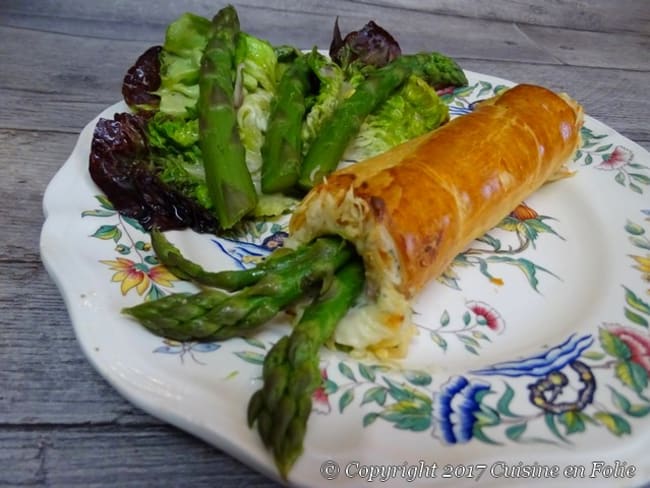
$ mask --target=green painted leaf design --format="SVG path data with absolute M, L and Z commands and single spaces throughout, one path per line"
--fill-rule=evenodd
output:
M 551 275 L 557 278 L 557 276 L 549 270 L 538 265 L 524 258 L 514 258 L 506 256 L 494 256 L 487 258 L 488 262 L 501 263 L 512 265 L 518 268 L 524 274 L 532 288 L 536 291 L 538 291 L 538 287 L 539 281 L 537 277 L 537 272 L 541 271 Z
M 430 334 L 431 339 L 440 347 L 444 350 L 446 351 L 448 344 L 446 340 L 438 333 L 434 331 L 431 331 Z
M 630 236 L 629 238 L 633 245 L 639 248 L 647 250 L 650 250 L 650 240 L 636 236 Z
M 337 384 L 331 380 L 327 379 L 323 381 L 323 387 L 324 391 L 327 395 L 331 395 L 337 392 L 339 388 Z
M 428 386 L 432 381 L 431 375 L 423 371 L 412 370 L 404 372 L 404 376 L 407 381 L 412 384 L 418 386 Z
M 561 414 L 558 417 L 559 422 L 565 426 L 565 431 L 566 435 L 569 435 L 577 433 L 584 432 L 586 428 L 585 423 L 579 411 L 571 410 L 573 411 L 568 411 Z
M 127 217 L 123 216 L 122 219 L 129 225 L 135 229 L 141 232 L 146 232 L 144 228 L 137 220 L 130 217 Z
M 587 154 L 587 156 L 585 158 L 584 163 L 587 165 L 589 165 L 593 163 L 593 158 L 591 154 Z
M 502 445 L 502 443 L 496 441 L 487 436 L 483 431 L 480 425 L 478 423 L 474 425 L 472 435 L 473 439 L 475 439 L 488 444 L 493 445 Z
M 506 436 L 513 441 L 518 441 L 525 431 L 527 427 L 527 423 L 521 423 L 523 424 L 518 424 L 508 427 L 505 431 Z
M 407 401 L 402 401 L 392 405 L 387 409 L 383 411 L 380 415 L 383 419 L 393 424 L 395 428 L 413 431 L 421 431 L 428 430 L 431 425 L 431 406 L 423 403 Z
M 113 216 L 117 213 L 114 210 L 96 209 L 94 210 L 87 210 L 82 212 L 81 216 L 84 217 L 108 217 Z
M 478 356 L 479 354 L 479 353 L 476 348 L 467 344 L 465 344 L 464 347 L 467 351 L 473 354 Z
M 650 316 L 650 305 L 644 301 L 633 292 L 626 287 L 622 287 L 625 289 L 625 298 L 626 302 L 629 306 L 635 310 Z
M 629 188 L 636 193 L 641 194 L 643 193 L 643 189 L 630 181 L 628 185 L 628 189 Z
M 518 417 L 510 409 L 510 405 L 515 395 L 514 389 L 507 383 L 505 390 L 496 405 L 498 411 L 501 415 L 509 417 Z
M 545 422 L 550 431 L 559 439 L 564 442 L 568 442 L 559 431 L 555 422 L 555 415 L 547 412 L 544 416 Z
M 248 344 L 253 347 L 254 347 L 266 350 L 266 345 L 260 340 L 253 338 L 244 338 L 243 340 Z
M 485 235 L 477 239 L 480 242 L 482 242 L 486 244 L 492 248 L 493 250 L 497 251 L 501 249 L 501 244 L 500 240 L 488 234 Z
M 339 362 L 338 368 L 341 373 L 345 376 L 351 380 L 356 382 L 356 379 L 354 374 L 352 370 L 347 364 L 343 362 Z
M 481 88 L 477 95 L 476 95 L 478 99 L 482 96 L 486 95 L 491 94 L 492 90 L 492 84 L 488 82 L 484 81 L 479 81 Z
M 376 386 L 369 389 L 365 391 L 362 399 L 361 404 L 362 405 L 369 403 L 376 403 L 381 406 L 384 406 L 387 396 L 387 391 L 385 387 L 381 386 Z
M 476 330 L 475 330 L 473 331 L 472 332 L 472 337 L 478 340 L 482 340 L 486 341 L 491 342 L 490 338 L 487 335 L 480 331 Z M 483 320 L 483 322 L 487 323 L 486 318 L 482 316 L 478 316 Z M 482 324 L 480 325 L 484 325 L 486 324 Z
M 375 371 L 373 369 L 362 363 L 359 363 L 358 370 L 359 370 L 359 374 L 365 379 L 371 382 L 374 382 L 376 377 Z
M 636 324 L 647 328 L 649 325 L 648 321 L 645 318 L 629 309 L 625 306 L 624 311 L 625 317 L 632 322 Z
M 482 405 L 480 410 L 474 414 L 478 424 L 482 426 L 492 426 L 500 424 L 500 419 L 499 415 L 497 411 L 485 405 Z
M 607 356 L 604 353 L 599 351 L 591 350 L 592 351 L 587 351 L 582 354 L 582 357 L 586 359 L 590 359 L 596 361 L 601 360 Z
M 626 177 L 624 172 L 619 170 L 614 178 L 617 183 L 624 186 L 625 185 Z
M 631 407 L 631 403 L 626 397 L 610 386 L 610 389 L 612 393 L 612 401 L 615 406 L 621 410 L 627 413 Z
M 122 233 L 120 229 L 115 225 L 101 225 L 91 236 L 99 239 L 106 240 L 113 240 L 117 242 L 121 239 Z
M 159 264 L 159 262 L 158 258 L 154 255 L 149 255 L 144 257 L 144 261 L 148 264 L 154 266 Z
M 594 417 L 612 433 L 619 436 L 631 433 L 631 429 L 630 425 L 624 418 L 619 415 L 602 411 L 594 413 Z
M 146 296 L 145 297 L 145 301 L 153 301 L 158 299 L 161 298 L 166 295 L 159 287 L 153 284 L 152 284 Z
M 471 316 L 470 312 L 465 312 L 462 317 L 463 323 L 466 327 L 467 326 L 470 324 L 471 320 Z
M 238 352 L 233 353 L 241 359 L 249 363 L 257 365 L 263 365 L 265 355 L 258 352 L 250 351 L 242 351 Z
M 641 184 L 648 185 L 650 185 L 650 177 L 646 175 L 638 173 L 629 173 L 629 176 L 637 182 Z
M 123 244 L 119 244 L 115 247 L 115 251 L 123 255 L 127 255 L 131 252 L 131 248 L 130 247 Z
M 607 353 L 617 358 L 624 359 L 630 359 L 631 353 L 627 345 L 616 336 L 604 328 L 600 328 L 599 333 L 599 339 L 602 347 Z
M 445 309 L 440 318 L 440 324 L 442 327 L 446 327 L 450 322 L 450 316 L 447 310 L 446 311 Z
M 99 202 L 101 207 L 108 210 L 114 210 L 114 207 L 107 197 L 104 195 L 95 195 L 95 199 Z
M 353 389 L 347 389 L 341 396 L 339 400 L 339 412 L 342 413 L 348 405 L 350 405 L 354 399 L 354 393 Z
M 645 233 L 645 229 L 640 225 L 628 220 L 625 226 L 625 230 L 630 234 L 638 236 L 642 235 Z
M 376 419 L 379 418 L 380 414 L 373 412 L 366 414 L 363 418 L 363 427 L 366 427 L 375 422 Z
M 456 335 L 460 341 L 464 344 L 468 346 L 475 347 L 480 347 L 480 343 L 475 339 L 472 337 L 466 335 L 460 334 Z
M 633 389 L 639 393 L 647 387 L 648 383 L 648 374 L 644 368 L 638 364 L 631 361 L 619 361 L 615 367 L 615 373 L 618 379 L 622 381 L 626 385 Z
M 475 85 L 472 85 L 454 90 L 454 93 L 455 97 L 466 97 L 472 94 L 472 93 L 475 89 L 477 86 L 477 84 L 473 84 Z
M 399 402 L 406 400 L 414 400 L 416 397 L 413 392 L 409 390 L 403 386 L 395 383 L 386 377 L 383 378 L 389 388 L 388 392 L 392 398 Z

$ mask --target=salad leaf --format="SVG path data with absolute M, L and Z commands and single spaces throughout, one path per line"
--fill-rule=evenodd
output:
M 342 38 L 337 18 L 335 22 L 329 53 L 332 60 L 345 69 L 354 62 L 366 66 L 382 67 L 401 55 L 401 48 L 392 35 L 373 21 L 369 21 L 360 31 L 352 31 Z
M 159 57 L 162 50 L 162 46 L 153 46 L 143 53 L 129 69 L 123 79 L 122 94 L 125 101 L 134 111 L 149 111 L 158 109 L 160 101 L 160 97 L 154 93 L 160 86 L 161 81 L 160 76 L 160 62 Z
M 159 89 L 154 93 L 160 97 L 160 111 L 171 115 L 183 116 L 187 114 L 187 111 L 195 108 L 199 93 L 198 82 L 201 58 L 211 30 L 211 24 L 208 19 L 191 13 L 184 13 L 175 21 L 168 26 L 164 44 L 160 56 L 160 73 L 161 83 Z
M 198 232 L 215 232 L 219 230 L 219 225 L 214 216 L 195 201 L 164 183 L 158 176 L 155 168 L 151 161 L 145 126 L 146 122 L 144 117 L 127 113 L 114 115 L 114 120 L 99 119 L 94 131 L 89 162 L 89 171 L 93 180 L 121 214 L 135 219 L 147 230 L 157 226 L 160 230 L 179 229 L 190 227 Z
M 186 120 L 180 117 L 173 117 L 158 111 L 148 122 L 146 128 L 149 146 L 151 150 L 150 157 L 160 179 L 183 194 L 195 200 L 205 208 L 212 211 L 214 207 L 208 193 L 199 144 L 198 118 Z
M 339 66 L 314 49 L 308 55 L 308 62 L 317 80 L 317 85 L 314 90 L 315 94 L 308 103 L 308 109 L 302 129 L 303 155 L 307 152 L 311 143 L 319 132 L 323 124 L 332 114 L 342 99 L 350 95 L 354 89 L 346 82 L 343 72 Z
M 362 160 L 386 151 L 391 148 L 401 143 L 418 136 L 439 126 L 448 120 L 448 107 L 437 94 L 434 88 L 421 78 L 415 75 L 411 75 L 406 83 L 383 104 L 377 112 L 368 116 L 362 125 L 358 134 L 345 151 L 344 159 L 351 160 Z
M 246 163 L 250 172 L 257 190 L 260 194 L 260 184 L 262 160 L 261 150 L 271 109 L 271 103 L 276 92 L 278 78 L 278 60 L 276 51 L 270 43 L 240 31 L 237 39 L 236 56 L 236 62 L 240 69 L 240 80 L 236 88 L 240 93 L 235 95 L 236 100 L 239 99 L 237 114 L 237 120 L 239 128 L 239 135 L 246 152 Z

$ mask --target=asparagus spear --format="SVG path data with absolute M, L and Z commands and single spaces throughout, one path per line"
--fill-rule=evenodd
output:
M 299 56 L 287 69 L 281 77 L 270 115 L 264 142 L 261 151 L 263 159 L 261 178 L 261 189 L 265 193 L 285 192 L 294 186 L 299 176 L 302 157 L 302 145 L 301 130 L 306 108 L 306 96 L 309 89 L 309 81 L 310 67 L 305 56 Z
M 206 271 L 197 263 L 191 261 L 184 257 L 176 246 L 171 243 L 159 229 L 151 228 L 151 240 L 152 246 L 160 262 L 171 272 L 180 279 L 189 280 L 201 285 L 219 288 L 231 291 L 236 291 L 256 283 L 270 271 L 291 268 L 304 254 L 309 252 L 309 247 L 303 246 L 294 251 L 284 248 L 279 248 L 263 261 L 253 268 L 242 270 L 230 270 L 215 272 Z
M 212 20 L 212 32 L 202 58 L 199 79 L 199 97 L 198 101 L 199 127 L 199 140 L 209 194 L 215 206 L 218 217 L 223 228 L 229 229 L 257 205 L 257 196 L 252 179 L 245 162 L 245 151 L 239 137 L 234 100 L 234 86 L 236 74 L 235 60 L 235 39 L 239 30 L 239 19 L 233 6 L 227 6 L 218 12 Z
M 453 60 L 439 53 L 421 53 L 421 54 L 401 56 L 385 66 L 371 72 L 350 97 L 342 102 L 322 128 L 320 133 L 312 143 L 304 159 L 298 184 L 304 189 L 308 189 L 318 183 L 337 167 L 349 143 L 356 135 L 366 117 L 377 109 L 398 88 L 413 74 L 420 76 L 433 86 L 442 85 L 460 85 L 468 83 L 463 72 Z
M 360 260 L 354 258 L 337 272 L 327 291 L 309 306 L 290 335 L 284 337 L 274 345 L 265 358 L 263 369 L 263 387 L 250 398 L 248 409 L 248 420 L 250 427 L 257 421 L 257 427 L 264 444 L 273 451 L 275 462 L 281 475 L 285 478 L 294 463 L 302 453 L 307 421 L 312 409 L 311 397 L 321 382 L 319 366 L 319 349 L 333 333 L 336 326 L 362 291 L 364 280 L 364 269 Z
M 339 238 L 325 237 L 306 245 L 307 251 L 294 261 L 293 266 L 271 270 L 255 284 L 236 293 L 219 300 L 218 294 L 222 292 L 205 292 L 194 295 L 183 295 L 181 299 L 175 295 L 171 295 L 133 307 L 123 309 L 123 313 L 133 316 L 153 333 L 175 340 L 220 340 L 243 335 L 266 322 L 303 295 L 316 284 L 328 281 L 338 268 L 347 262 L 354 254 L 352 246 Z
M 143 303 L 132 307 L 123 309 L 122 312 L 135 318 L 147 329 L 157 335 L 180 341 L 200 339 L 208 336 L 212 329 L 205 327 L 204 323 L 199 320 L 206 310 L 211 310 L 228 298 L 226 293 L 216 290 L 206 290 L 197 294 L 185 293 L 180 293 L 169 295 L 157 300 Z M 179 322 L 178 317 L 183 317 L 185 326 L 182 330 L 178 326 Z

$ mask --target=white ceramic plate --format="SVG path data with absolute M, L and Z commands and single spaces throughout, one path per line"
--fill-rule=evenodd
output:
M 305 444 L 305 452 L 290 473 L 290 483 L 303 486 L 358 486 L 361 482 L 386 478 L 388 486 L 402 485 L 412 477 L 417 486 L 450 483 L 455 486 L 526 484 L 536 480 L 547 486 L 566 486 L 569 480 L 603 486 L 637 486 L 650 479 L 650 387 L 650 335 L 650 154 L 593 118 L 586 117 L 581 151 L 572 165 L 576 176 L 544 187 L 459 258 L 441 281 L 431 284 L 414 302 L 420 332 L 400 370 L 390 370 L 331 351 L 322 352 L 323 388 L 317 392 Z M 284 317 L 265 327 L 251 340 L 234 339 L 223 343 L 175 343 L 155 337 L 123 315 L 119 309 L 159 295 L 193 289 L 158 267 L 144 232 L 112 210 L 86 171 L 95 119 L 82 132 L 73 153 L 49 185 L 44 198 L 45 221 L 41 238 L 42 259 L 65 299 L 78 340 L 91 363 L 122 395 L 144 410 L 219 447 L 271 477 L 278 478 L 270 456 L 244 418 L 248 399 L 260 385 L 261 362 L 270 345 L 289 329 Z M 186 231 L 167 234 L 186 254 L 212 270 L 248 266 L 268 250 L 263 239 L 283 229 L 280 223 L 260 223 L 235 242 Z M 454 116 L 470 110 L 472 101 L 488 97 L 511 82 L 469 72 L 470 86 L 448 96 Z M 127 109 L 121 102 L 99 114 L 104 118 Z

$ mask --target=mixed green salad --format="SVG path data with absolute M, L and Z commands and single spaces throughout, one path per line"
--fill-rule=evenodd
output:
M 90 157 L 90 175 L 119 211 L 137 220 L 146 228 L 172 229 L 191 228 L 200 232 L 218 232 L 236 227 L 242 219 L 277 216 L 290 210 L 303 194 L 337 167 L 342 160 L 355 161 L 372 156 L 441 125 L 448 120 L 448 110 L 435 91 L 466 84 L 464 73 L 454 61 L 436 52 L 403 55 L 395 38 L 373 21 L 342 38 L 337 21 L 328 57 L 314 48 L 306 53 L 292 46 L 272 44 L 241 30 L 236 10 L 230 6 L 219 11 L 212 20 L 186 12 L 168 26 L 163 46 L 152 47 L 137 59 L 124 78 L 122 93 L 131 111 L 97 122 Z

